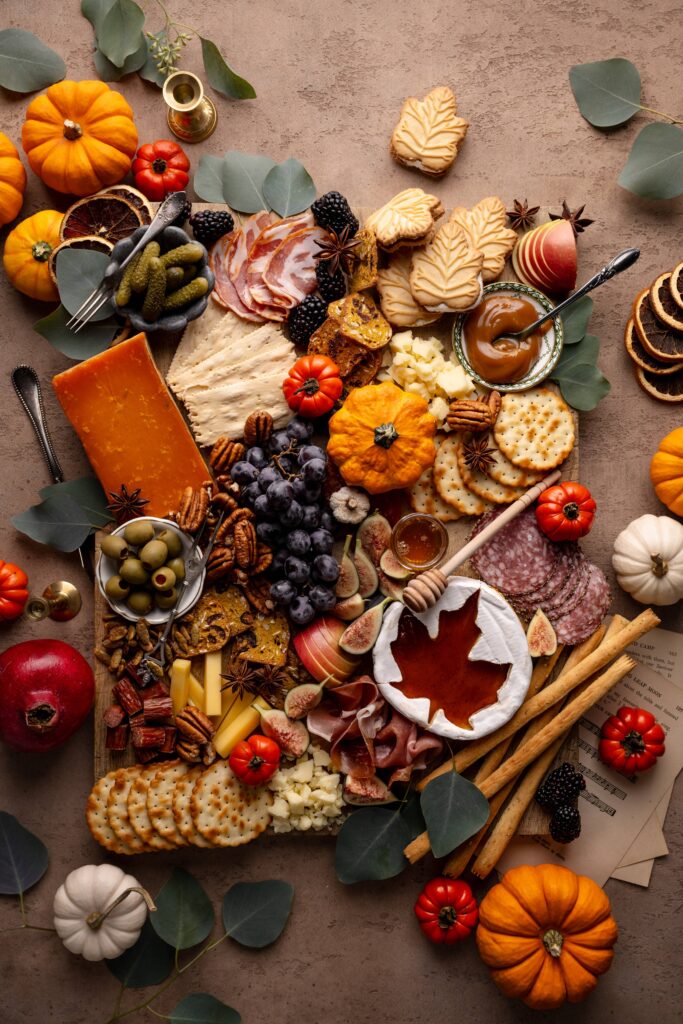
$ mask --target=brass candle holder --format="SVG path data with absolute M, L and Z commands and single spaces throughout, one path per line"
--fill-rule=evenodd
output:
M 188 143 L 197 143 L 209 137 L 215 129 L 217 121 L 217 111 L 211 99 L 204 94 L 204 88 L 200 79 L 193 72 L 177 71 L 168 76 L 163 87 L 163 98 L 168 107 L 167 122 L 170 129 L 178 138 Z
M 34 621 L 41 621 L 48 617 L 54 621 L 63 622 L 70 621 L 78 614 L 82 606 L 82 597 L 76 586 L 67 581 L 55 581 L 45 589 L 42 596 L 34 595 L 29 596 L 25 609 L 26 616 Z

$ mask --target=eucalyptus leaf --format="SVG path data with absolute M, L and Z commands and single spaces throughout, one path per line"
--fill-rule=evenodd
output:
M 263 194 L 269 206 L 281 216 L 285 217 L 297 214 L 308 208 L 316 197 L 316 187 L 310 175 L 299 161 L 293 158 L 289 158 L 271 169 L 263 183 Z
M 223 900 L 222 917 L 225 930 L 230 937 L 242 945 L 252 948 L 262 948 L 274 942 L 282 933 L 290 914 L 293 902 L 294 890 L 290 883 L 279 880 L 267 880 L 256 882 L 243 882 L 234 884 L 225 895 Z
M 683 193 L 683 130 L 674 124 L 652 123 L 645 126 L 636 137 L 625 165 L 618 179 L 618 184 L 641 197 L 659 200 L 671 199 Z
M 0 895 L 19 895 L 27 891 L 41 879 L 47 870 L 49 859 L 47 848 L 39 838 L 29 831 L 12 815 L 4 811 L 0 811 Z
M 45 486 L 39 491 L 40 497 L 44 500 L 53 496 L 66 494 L 72 498 L 88 516 L 91 527 L 100 529 L 111 522 L 113 517 L 107 506 L 107 497 L 99 481 L 94 476 L 85 476 Z
M 600 341 L 595 335 L 585 334 L 581 341 L 567 349 L 563 349 L 557 365 L 550 376 L 554 379 L 559 374 L 572 365 L 580 362 L 585 363 L 596 363 L 599 354 L 600 346 Z
M 251 99 L 256 97 L 256 92 L 250 83 L 238 75 L 229 67 L 216 45 L 212 41 L 200 36 L 204 66 L 209 84 L 218 92 L 232 99 Z
M 96 47 L 93 53 L 93 61 L 99 78 L 105 82 L 118 81 L 126 75 L 140 70 L 146 62 L 148 54 L 146 38 L 141 34 L 139 48 L 125 60 L 122 67 L 118 68 Z
M 345 885 L 367 880 L 381 880 L 393 877 L 401 873 L 408 863 L 403 852 L 404 848 L 411 840 L 411 828 L 399 811 L 381 807 L 370 807 L 355 811 L 344 821 L 337 840 L 335 861 L 337 876 Z
M 223 168 L 224 162 L 223 158 L 207 155 L 202 155 L 194 177 L 193 187 L 196 193 L 204 201 L 210 203 L 224 203 L 223 184 Z
M 109 261 L 109 255 L 99 252 L 73 248 L 60 252 L 56 268 L 58 290 L 62 304 L 70 314 L 74 314 L 90 294 L 101 282 Z M 113 310 L 112 302 L 108 299 L 96 314 L 91 318 L 91 322 L 104 320 L 112 316 Z
M 410 797 L 400 808 L 401 815 L 407 824 L 410 831 L 410 839 L 411 841 L 426 830 L 426 824 L 421 810 L 419 794 L 413 792 Z
M 27 510 L 12 517 L 11 522 L 16 529 L 38 543 L 49 545 L 59 551 L 70 552 L 77 550 L 89 535 L 92 529 L 89 516 L 69 494 L 57 494 L 52 496 Z
M 146 39 L 147 51 L 147 56 L 145 61 L 138 73 L 141 78 L 161 88 L 163 87 L 165 81 L 166 75 L 160 72 L 157 66 L 156 61 L 149 49 L 150 40 Z M 165 41 L 166 37 L 165 29 L 161 29 L 158 33 L 153 34 L 156 41 Z
M 152 926 L 159 936 L 163 940 L 175 949 L 186 949 L 201 943 L 211 932 L 215 923 L 215 913 L 208 897 L 199 882 L 184 869 L 175 867 L 156 898 L 156 910 L 149 915 Z
M 63 79 L 66 73 L 66 66 L 62 58 L 32 33 L 19 28 L 10 28 L 0 31 L 0 86 L 15 92 L 26 93 L 42 89 Z
M 563 326 L 563 344 L 571 346 L 579 342 L 585 337 L 589 320 L 592 314 L 593 306 L 593 300 L 588 296 L 584 296 L 573 304 L 566 312 L 561 314 L 561 318 Z
M 171 1012 L 169 1020 L 174 1024 L 240 1024 L 242 1018 L 238 1012 L 207 993 L 193 993 L 182 999 Z
M 569 77 L 572 90 L 582 116 L 596 127 L 612 127 L 620 125 L 629 120 L 640 108 L 641 83 L 639 71 L 629 60 L 622 58 L 614 58 L 606 60 L 586 63 L 573 66 L 570 70 Z
M 80 361 L 91 357 L 107 349 L 116 333 L 120 330 L 120 324 L 111 317 L 101 321 L 90 321 L 76 334 L 66 326 L 71 314 L 60 304 L 54 311 L 34 324 L 34 330 L 43 337 L 56 349 L 69 358 Z M 65 251 L 61 256 L 67 255 Z
M 115 0 L 82 0 L 81 5 L 81 13 L 91 24 L 96 35 L 100 28 L 104 17 L 114 4 Z
M 609 393 L 611 386 L 597 366 L 600 343 L 597 337 L 587 334 L 582 340 L 568 349 L 563 350 L 561 357 L 551 376 L 558 384 L 564 398 L 572 408 L 582 411 L 589 411 L 595 408 L 601 399 Z
M 269 208 L 263 192 L 263 184 L 269 172 L 276 165 L 273 160 L 264 156 L 248 154 L 233 150 L 228 152 L 224 157 L 222 173 L 222 191 L 223 199 L 232 209 L 245 213 L 253 213 Z
M 427 785 L 421 795 L 421 807 L 427 826 L 431 848 L 435 858 L 445 856 L 476 833 L 486 822 L 489 812 L 489 807 L 487 799 L 474 784 L 455 771 L 449 771 L 434 779 Z
M 105 960 L 105 964 L 111 973 L 127 988 L 138 988 L 161 984 L 169 977 L 174 965 L 174 950 L 160 938 L 154 930 L 148 918 L 144 922 L 140 936 L 134 945 L 117 958 Z
M 111 63 L 118 67 L 122 67 L 127 57 L 135 53 L 140 44 L 140 38 L 144 23 L 144 13 L 134 0 L 115 0 L 101 19 L 97 33 L 98 47 Z

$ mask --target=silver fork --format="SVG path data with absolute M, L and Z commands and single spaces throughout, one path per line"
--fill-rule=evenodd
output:
M 84 301 L 66 325 L 76 334 L 92 319 L 110 297 L 121 273 L 130 262 L 148 243 L 156 238 L 180 213 L 186 200 L 186 192 L 173 192 L 159 207 L 157 213 L 137 243 L 126 258 L 120 263 L 114 260 L 110 262 L 99 285 Z

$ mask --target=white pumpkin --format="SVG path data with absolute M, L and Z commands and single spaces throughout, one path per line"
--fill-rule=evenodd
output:
M 149 909 L 155 909 L 151 899 L 135 878 L 113 864 L 84 865 L 71 872 L 55 894 L 53 905 L 54 925 L 66 948 L 90 961 L 115 958 L 136 943 Z
M 683 598 L 683 525 L 671 517 L 646 514 L 631 522 L 616 538 L 612 561 L 619 585 L 636 600 L 642 603 L 661 606 L 674 604 Z

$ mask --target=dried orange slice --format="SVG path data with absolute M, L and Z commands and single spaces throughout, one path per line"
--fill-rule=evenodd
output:
M 634 321 L 631 317 L 626 326 L 624 342 L 627 353 L 637 366 L 656 375 L 666 375 L 674 373 L 683 368 L 683 361 L 676 363 L 663 363 L 651 355 L 642 345 L 635 329 Z
M 683 260 L 675 266 L 671 273 L 671 278 L 669 284 L 672 297 L 678 306 L 683 310 Z
M 663 273 L 651 284 L 649 294 L 651 306 L 659 320 L 674 330 L 683 332 L 683 311 L 674 300 L 670 289 L 671 273 Z
M 683 403 L 683 370 L 663 376 L 653 374 L 636 365 L 636 377 L 641 387 L 654 398 L 669 403 Z
M 100 196 L 113 194 L 128 199 L 139 210 L 143 217 L 143 223 L 150 223 L 154 215 L 154 211 L 150 202 L 139 190 L 127 184 L 120 184 L 109 187 L 96 195 Z
M 644 289 L 636 298 L 633 309 L 633 317 L 637 334 L 643 346 L 654 358 L 666 363 L 673 363 L 683 360 L 683 332 L 676 331 L 660 321 L 652 307 L 649 289 Z
M 57 283 L 56 271 L 57 259 L 60 253 L 67 249 L 79 249 L 99 252 L 109 255 L 114 247 L 113 243 L 107 239 L 94 235 L 88 235 L 78 238 L 69 239 L 61 243 L 53 249 L 49 256 L 48 265 L 49 272 L 56 286 Z
M 60 237 L 62 241 L 87 236 L 96 236 L 115 243 L 131 234 L 144 223 L 142 212 L 129 200 L 121 196 L 106 193 L 78 200 L 66 212 L 60 228 Z

